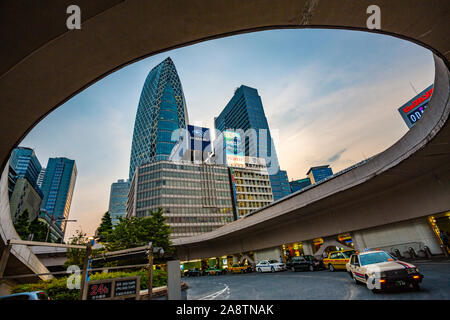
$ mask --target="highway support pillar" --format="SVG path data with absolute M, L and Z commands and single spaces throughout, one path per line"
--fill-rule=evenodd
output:
M 167 262 L 168 274 L 167 295 L 167 299 L 170 300 L 181 300 L 181 279 L 180 264 L 180 260 L 173 260 Z
M 359 251 L 362 252 L 366 248 L 366 244 L 362 235 L 360 231 L 353 231 L 351 235 L 354 249 Z
M 312 242 L 310 241 L 303 241 L 302 243 L 303 253 L 306 255 L 312 255 L 314 254 L 312 246 Z

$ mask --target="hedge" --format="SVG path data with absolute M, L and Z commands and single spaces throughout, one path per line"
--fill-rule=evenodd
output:
M 51 300 L 78 300 L 79 289 L 67 289 L 67 283 L 68 275 L 67 277 L 57 278 L 46 281 L 41 281 L 34 283 L 18 285 L 12 288 L 11 294 L 15 293 L 37 291 L 44 291 L 47 293 Z M 99 273 L 90 275 L 90 280 L 100 280 L 105 279 L 127 277 L 136 276 L 140 276 L 140 289 L 143 290 L 148 289 L 148 270 L 144 269 L 132 272 L 121 272 Z M 153 270 L 153 287 L 165 286 L 167 283 L 167 272 L 162 270 Z

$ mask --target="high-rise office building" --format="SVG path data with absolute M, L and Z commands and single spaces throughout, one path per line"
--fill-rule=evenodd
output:
M 35 187 L 31 184 L 27 178 L 18 178 L 15 185 L 12 195 L 10 199 L 10 207 L 11 217 L 14 224 L 21 213 L 22 214 L 25 210 L 28 212 L 29 221 L 32 221 L 39 216 L 42 199 L 43 195 L 40 189 Z
M 37 183 L 38 177 L 42 167 L 33 149 L 25 147 L 19 147 L 14 149 L 11 155 L 10 160 L 9 185 L 10 197 L 10 209 L 13 222 L 15 222 L 19 215 L 23 213 L 25 210 L 28 211 L 30 221 L 35 219 L 40 214 L 40 207 L 43 195 Z
M 127 218 L 134 216 L 141 217 L 148 216 L 150 210 L 164 209 L 164 216 L 171 229 L 171 237 L 176 238 L 195 235 L 214 230 L 233 220 L 233 205 L 229 178 L 228 167 L 209 164 L 196 164 L 191 162 L 181 163 L 176 163 L 169 161 L 158 161 L 143 164 L 137 168 L 130 186 L 127 207 Z
M 142 163 L 163 160 L 168 160 L 171 151 L 178 139 L 177 129 L 185 128 L 188 121 L 188 117 L 184 95 L 181 83 L 174 64 L 169 57 L 152 69 L 149 73 L 145 81 L 138 106 L 134 128 L 130 160 L 129 179 L 131 181 L 136 168 Z
M 185 130 L 184 128 L 180 135 L 179 140 L 174 147 L 168 159 L 175 162 L 184 161 L 188 161 L 196 163 L 202 163 L 208 159 L 212 152 L 211 140 L 210 135 L 210 131 L 208 128 L 196 126 L 188 125 Z
M 316 183 L 334 174 L 333 173 L 333 172 L 329 165 L 322 165 L 324 166 L 319 166 L 311 167 L 306 174 L 307 176 L 310 180 L 312 184 Z
M 126 218 L 126 208 L 130 184 L 129 180 L 120 179 L 111 185 L 110 194 L 109 207 L 108 211 L 111 217 L 112 223 L 114 226 L 118 223 L 120 218 Z
M 301 179 L 290 181 L 289 183 L 291 188 L 291 192 L 293 193 L 301 190 L 310 185 L 311 185 L 311 180 L 308 178 L 303 178 L 305 179 Z
M 18 178 L 15 169 L 10 165 L 7 166 L 9 167 L 8 174 L 8 192 L 9 200 L 11 197 L 13 192 Z
M 273 192 L 273 196 L 275 201 L 289 194 L 290 194 L 289 182 L 285 171 L 280 170 L 277 156 L 274 144 L 265 114 L 261 99 L 256 89 L 242 85 L 236 89 L 234 95 L 217 118 L 215 118 L 215 128 L 221 132 L 228 129 L 235 130 L 241 130 L 242 134 L 242 143 L 245 156 L 251 156 L 265 159 L 269 174 Z
M 270 180 L 264 158 L 249 157 L 245 157 L 245 167 L 229 167 L 230 175 L 235 204 L 235 218 L 239 219 L 252 212 L 273 202 L 273 194 Z
M 46 168 L 42 168 L 38 176 L 37 180 L 37 184 L 40 188 L 42 187 L 42 183 L 44 178 Z
M 49 158 L 41 188 L 44 195 L 41 207 L 42 211 L 49 213 L 47 214 L 55 219 L 68 219 L 74 189 L 77 175 L 76 161 L 65 158 Z M 66 222 L 63 222 L 56 220 L 54 224 L 62 230 L 62 235 L 65 232 Z
M 16 172 L 19 178 L 27 178 L 30 183 L 34 186 L 38 185 L 37 184 L 38 177 L 41 171 L 42 167 L 33 149 L 24 147 L 19 147 L 14 149 L 11 155 L 10 160 L 10 164 Z

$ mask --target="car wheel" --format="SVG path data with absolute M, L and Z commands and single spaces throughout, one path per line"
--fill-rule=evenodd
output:
M 313 272 L 314 270 L 314 266 L 312 265 L 309 266 L 309 271 Z
M 295 267 L 292 266 L 291 269 L 291 271 L 295 272 L 296 271 Z
M 329 264 L 328 267 L 329 271 L 334 272 L 335 270 L 334 266 L 331 264 Z
M 275 270 L 272 266 L 271 268 L 271 271 L 272 273 L 276 271 Z
M 261 270 L 260 267 L 259 269 L 258 267 L 257 272 L 259 272 L 260 274 Z

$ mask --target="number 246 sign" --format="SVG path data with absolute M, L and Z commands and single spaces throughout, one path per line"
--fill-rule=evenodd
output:
M 134 298 L 138 300 L 139 299 L 140 277 L 127 277 L 123 278 L 118 278 L 99 280 L 95 281 L 91 281 L 87 283 L 87 287 L 84 292 L 83 296 L 83 300 L 94 300 L 115 299 Z
M 87 296 L 87 300 L 94 300 L 110 298 L 111 297 L 112 281 L 108 282 L 98 283 L 91 283 L 88 285 Z

